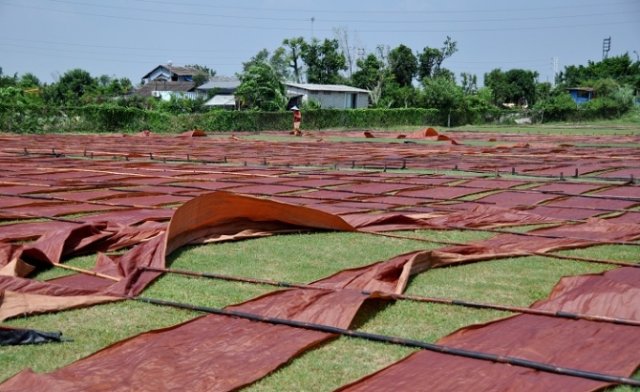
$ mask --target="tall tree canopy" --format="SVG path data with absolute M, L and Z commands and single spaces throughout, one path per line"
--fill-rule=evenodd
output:
M 278 75 L 271 65 L 265 62 L 259 62 L 249 66 L 247 70 L 239 75 L 241 83 L 237 89 L 235 94 L 239 101 L 241 107 L 252 109 L 257 109 L 267 111 L 275 111 L 282 110 L 286 103 L 285 89 Z
M 514 69 L 504 72 L 499 69 L 495 69 L 484 75 L 484 84 L 493 91 L 493 95 L 494 103 L 498 105 L 505 103 L 525 104 L 534 105 L 536 98 L 536 80 L 539 74 L 534 71 L 519 69 Z
M 68 71 L 55 83 L 49 86 L 45 89 L 44 96 L 46 101 L 56 104 L 66 104 L 75 105 L 80 104 L 83 96 L 93 93 L 98 88 L 98 81 L 90 75 L 90 73 L 81 69 L 73 69 Z
M 318 39 L 313 39 L 311 43 L 303 43 L 301 56 L 307 67 L 307 80 L 309 83 L 330 84 L 336 84 L 343 81 L 339 72 L 347 69 L 345 56 L 339 50 L 339 45 L 337 40 L 332 40 L 326 39 L 321 43 Z
M 417 73 L 418 79 L 423 80 L 427 78 L 432 78 L 442 76 L 444 69 L 441 67 L 444 60 L 452 56 L 457 50 L 457 42 L 452 40 L 448 35 L 440 49 L 436 48 L 426 47 L 423 50 L 418 56 L 418 66 Z
M 295 82 L 300 83 L 302 80 L 302 49 L 305 43 L 303 37 L 293 37 L 295 38 L 284 39 L 282 44 L 284 45 L 285 50 L 289 49 L 286 53 L 286 58 L 288 63 L 288 67 L 292 69 L 293 77 Z
M 371 93 L 371 100 L 374 106 L 377 105 L 381 97 L 384 81 L 387 74 L 387 70 L 383 61 L 373 54 L 369 54 L 366 58 L 357 60 L 358 71 L 354 72 L 351 79 L 353 84 L 357 87 L 369 90 Z
M 410 48 L 402 44 L 391 50 L 388 58 L 390 71 L 396 81 L 401 87 L 410 86 L 416 74 L 418 65 L 416 57 Z
M 640 89 L 640 61 L 633 62 L 628 54 L 625 54 L 620 56 L 610 57 L 599 62 L 589 61 L 587 66 L 579 65 L 578 66 L 572 65 L 565 67 L 565 70 L 558 75 L 558 82 L 562 83 L 565 87 L 591 87 L 595 80 L 611 78 L 621 84 L 627 84 L 632 86 L 636 89 Z

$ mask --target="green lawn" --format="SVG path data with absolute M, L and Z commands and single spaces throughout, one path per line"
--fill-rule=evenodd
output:
M 237 242 L 186 247 L 175 252 L 168 261 L 174 268 L 303 283 L 319 279 L 343 269 L 365 265 L 411 251 L 441 247 L 427 242 L 354 233 L 314 233 L 276 236 Z M 50 371 L 89 355 L 110 344 L 149 330 L 173 325 L 196 317 L 199 313 L 129 301 L 122 301 L 88 308 L 9 320 L 5 325 L 46 330 L 61 330 L 70 341 L 59 344 L 0 347 L 0 381 L 28 367 L 40 372 Z M 526 306 L 547 296 L 558 280 L 564 276 L 604 271 L 615 267 L 604 265 L 554 259 L 537 256 L 491 261 L 427 271 L 413 278 L 408 285 L 407 294 L 447 297 L 509 305 Z M 413 350 L 398 346 L 342 337 L 303 354 L 281 369 L 246 389 L 253 391 L 329 391 L 390 364 L 408 355 Z M 462 327 L 507 316 L 506 312 L 465 308 L 457 306 L 398 301 L 394 303 L 368 303 L 356 319 L 354 327 L 363 331 L 393 335 L 433 342 Z M 238 303 L 274 290 L 271 286 L 245 284 L 165 274 L 144 292 L 144 296 L 217 307 Z M 517 127 L 492 125 L 455 128 L 463 131 L 512 132 L 570 135 L 640 135 L 640 110 L 636 110 L 623 119 L 582 124 L 549 124 Z M 638 262 L 638 246 L 607 245 L 559 253 L 567 255 L 632 262 Z M 395 233 L 434 240 L 464 243 L 491 237 L 491 233 L 468 231 L 418 231 Z M 95 256 L 84 256 L 68 261 L 70 265 L 86 268 L 93 267 Z M 67 270 L 51 269 L 38 274 L 37 279 L 48 279 L 69 274 Z M 292 138 L 274 135 L 247 134 L 240 137 L 279 141 Z M 471 174 L 458 171 L 439 171 L 448 175 Z M 508 230 L 527 231 L 536 226 L 527 226 Z M 406 132 L 424 127 L 393 128 Z M 632 388 L 618 387 L 615 392 L 631 392 Z M 390 139 L 366 139 L 375 142 L 398 141 Z
M 187 247 L 176 252 L 169 260 L 172 267 L 205 272 L 214 272 L 242 276 L 267 278 L 292 282 L 310 282 L 345 268 L 365 265 L 409 251 L 438 247 L 421 241 L 389 238 L 357 233 L 317 233 L 276 236 L 239 242 Z M 90 354 L 111 343 L 148 330 L 172 325 L 195 317 L 197 313 L 133 302 L 122 302 L 57 313 L 10 320 L 8 325 L 50 330 L 61 330 L 72 342 L 34 346 L 4 347 L 0 349 L 3 366 L 0 372 L 0 379 L 5 379 L 27 366 L 39 371 L 49 371 Z M 603 271 L 612 267 L 602 265 L 535 257 L 527 257 L 480 263 L 428 271 L 411 279 L 407 294 L 450 297 L 471 300 L 525 306 L 546 296 L 561 276 Z M 342 337 L 304 354 L 285 367 L 248 388 L 257 391 L 331 390 L 399 360 L 412 351 L 408 348 Z M 418 303 L 400 301 L 395 303 L 371 304 L 364 308 L 354 326 L 363 331 L 408 337 L 431 342 L 466 325 L 484 322 L 509 315 L 505 312 L 471 309 L 456 306 Z M 243 301 L 273 290 L 273 287 L 173 275 L 165 275 L 144 292 L 145 296 L 219 307 Z M 489 237 L 488 233 L 464 231 L 420 231 L 400 233 L 416 237 L 457 242 L 467 242 Z M 630 261 L 638 261 L 633 248 L 622 246 L 603 246 L 569 253 L 587 257 L 604 257 Z M 89 256 L 71 260 L 70 264 L 88 268 L 94 260 Z M 56 269 L 41 273 L 38 278 L 49 278 L 69 273 L 64 270 Z

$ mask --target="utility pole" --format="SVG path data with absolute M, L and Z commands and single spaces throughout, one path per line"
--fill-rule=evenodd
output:
M 603 50 L 602 59 L 604 60 L 608 58 L 608 54 L 610 50 L 611 46 L 611 37 L 610 37 L 603 39 Z
M 314 36 L 314 27 L 315 17 L 312 16 L 310 19 L 311 25 L 311 40 L 313 40 Z
M 556 86 L 557 74 L 558 76 L 559 61 L 558 57 L 553 57 L 552 59 L 553 75 L 552 86 L 554 87 Z

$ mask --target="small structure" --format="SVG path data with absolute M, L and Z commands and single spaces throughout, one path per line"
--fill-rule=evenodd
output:
M 234 94 L 241 82 L 238 78 L 217 76 L 195 89 L 202 95 L 211 97 L 204 105 L 209 107 L 230 108 L 236 108 L 236 100 Z
M 174 66 L 170 63 L 165 65 L 159 65 L 142 77 L 140 86 L 135 93 L 142 96 L 152 96 L 167 101 L 173 97 L 193 99 L 201 97 L 200 93 L 196 89 L 196 85 L 192 77 L 202 72 L 194 68 Z
M 323 108 L 346 109 L 366 108 L 369 103 L 369 91 L 362 89 L 344 85 L 311 84 L 285 82 L 286 93 L 289 98 L 289 102 L 288 107 L 296 106 L 300 106 L 310 101 L 315 101 Z
M 174 66 L 170 63 L 165 65 L 159 65 L 143 76 L 141 82 L 143 85 L 151 81 L 161 81 L 184 82 L 193 82 L 193 77 L 201 72 L 194 68 L 188 67 Z
M 595 97 L 594 88 L 574 87 L 576 88 L 568 88 L 567 90 L 576 104 L 583 104 L 591 100 Z

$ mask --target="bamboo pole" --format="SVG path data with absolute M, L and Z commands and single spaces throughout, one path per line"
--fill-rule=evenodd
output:
M 416 302 L 429 303 L 433 303 L 484 309 L 490 309 L 517 313 L 528 314 L 551 317 L 566 318 L 576 320 L 585 320 L 618 324 L 632 326 L 640 326 L 640 321 L 636 320 L 561 311 L 554 311 L 523 307 L 467 301 L 463 300 L 447 298 L 409 295 L 390 293 L 382 293 L 385 298 L 390 298 L 396 300 L 406 300 Z M 294 288 L 337 291 L 342 289 L 332 289 L 300 283 L 277 281 L 268 279 L 240 277 L 221 274 L 197 272 L 179 269 L 175 269 L 152 267 L 142 267 L 142 270 L 165 273 L 171 273 L 181 275 L 246 283 L 253 284 L 260 284 L 286 288 Z M 366 291 L 361 291 L 362 294 L 368 296 L 375 293 Z
M 118 282 L 122 279 L 94 271 L 84 269 L 77 267 L 72 266 L 59 263 L 53 263 L 52 265 L 55 267 L 69 270 L 83 274 L 101 278 L 110 280 Z
M 459 356 L 468 358 L 512 365 L 561 375 L 589 379 L 603 382 L 634 386 L 640 386 L 640 381 L 632 378 L 572 368 L 561 367 L 551 364 L 518 357 L 501 355 L 430 343 L 401 337 L 377 334 L 336 327 L 328 325 L 311 323 L 272 317 L 263 316 L 253 313 L 201 306 L 152 298 L 140 297 L 130 297 L 129 299 L 156 305 L 192 310 L 212 314 L 243 319 L 276 325 L 283 325 L 291 327 L 357 338 L 422 349 L 443 354 Z

